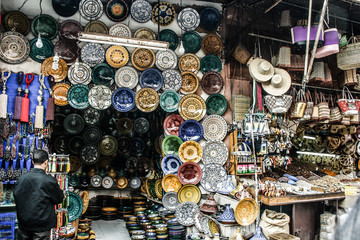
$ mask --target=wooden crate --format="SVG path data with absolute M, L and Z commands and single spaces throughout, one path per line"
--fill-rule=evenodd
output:
M 300 238 L 286 233 L 274 233 L 276 234 L 272 234 L 268 236 L 268 240 L 300 240 Z

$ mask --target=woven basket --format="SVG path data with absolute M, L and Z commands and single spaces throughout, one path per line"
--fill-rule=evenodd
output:
M 344 70 L 349 70 L 353 69 L 358 68 L 360 67 L 360 42 L 358 42 L 357 38 L 353 37 L 351 37 L 349 41 L 351 43 L 343 47 L 337 55 L 337 65 L 339 69 Z

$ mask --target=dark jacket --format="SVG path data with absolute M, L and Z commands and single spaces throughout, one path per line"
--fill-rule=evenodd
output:
M 50 230 L 52 228 L 56 227 L 56 217 L 54 205 L 61 203 L 64 197 L 63 192 L 60 188 L 55 178 L 46 174 L 44 170 L 35 168 L 29 172 L 21 176 L 17 182 L 14 191 L 14 196 L 16 204 L 17 217 L 20 229 L 36 232 L 41 232 Z

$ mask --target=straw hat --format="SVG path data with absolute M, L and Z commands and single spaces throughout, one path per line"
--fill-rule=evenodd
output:
M 287 92 L 291 86 L 291 78 L 289 74 L 286 70 L 279 68 L 275 68 L 274 70 L 274 74 L 270 81 L 262 83 L 262 86 L 265 91 L 270 94 L 276 96 L 280 96 Z
M 249 71 L 252 78 L 258 82 L 262 83 L 270 80 L 274 74 L 274 68 L 271 63 L 263 59 L 257 58 L 250 62 L 249 67 Z

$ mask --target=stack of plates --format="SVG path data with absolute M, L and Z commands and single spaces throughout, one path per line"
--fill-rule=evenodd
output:
M 101 206 L 93 205 L 89 205 L 86 212 L 85 212 L 84 216 L 90 219 L 95 220 L 100 218 L 102 211 L 101 213 L 102 208 Z
M 134 208 L 129 206 L 121 206 L 119 207 L 118 208 L 117 215 L 119 219 L 123 219 L 128 216 L 132 214 L 133 214 L 134 210 Z
M 117 219 L 117 208 L 115 207 L 106 207 L 102 208 L 102 219 L 107 220 L 113 220 Z
M 97 205 L 103 207 L 101 208 L 108 207 L 113 207 L 115 206 L 114 201 L 114 197 L 110 195 L 99 195 L 96 197 L 96 201 Z
M 168 238 L 169 240 L 176 239 L 176 240 L 181 239 L 185 239 L 186 233 L 186 228 L 179 223 L 176 218 L 172 218 L 167 221 L 168 229 Z

